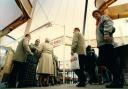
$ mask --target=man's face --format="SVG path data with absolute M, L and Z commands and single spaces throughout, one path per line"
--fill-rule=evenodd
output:
M 101 14 L 97 12 L 95 12 L 93 16 L 94 18 L 98 20 L 100 18 Z

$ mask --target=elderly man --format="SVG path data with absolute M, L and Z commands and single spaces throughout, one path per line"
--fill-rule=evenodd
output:
M 8 87 L 11 88 L 15 88 L 18 80 L 18 83 L 19 81 L 18 87 L 22 87 L 22 79 L 23 81 L 22 77 L 24 70 L 24 65 L 27 58 L 27 55 L 33 55 L 33 54 L 30 49 L 29 46 L 29 42 L 31 38 L 30 34 L 26 34 L 24 38 L 22 38 L 24 39 L 20 41 L 15 52 L 14 56 L 13 60 L 14 58 L 13 63 L 13 67 L 11 72 L 10 75 L 8 82 Z
M 84 69 L 84 65 L 85 51 L 85 41 L 83 36 L 80 32 L 79 28 L 74 28 L 74 32 L 72 33 L 74 33 L 73 38 L 71 49 L 72 54 L 73 53 L 77 53 L 78 54 L 79 60 L 80 69 L 76 70 L 75 69 L 75 73 L 77 74 L 79 81 L 79 85 L 78 83 L 77 87 L 84 87 L 85 85 L 86 79 L 85 78 Z

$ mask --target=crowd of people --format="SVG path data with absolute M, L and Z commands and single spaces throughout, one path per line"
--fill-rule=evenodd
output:
M 90 45 L 86 47 L 85 44 L 85 40 L 83 36 L 80 32 L 80 28 L 74 28 L 73 37 L 71 48 L 71 54 L 77 53 L 78 54 L 80 69 L 75 69 L 74 71 L 75 73 L 78 77 L 78 82 L 77 87 L 83 87 L 87 85 L 87 83 L 93 84 L 94 83 L 111 83 L 108 85 L 106 85 L 106 88 L 122 88 L 124 83 L 123 76 L 121 76 L 120 66 L 117 60 L 117 56 L 114 47 L 113 33 L 115 32 L 115 29 L 113 25 L 113 22 L 109 16 L 103 15 L 102 14 L 99 10 L 94 10 L 96 11 L 93 11 L 92 15 L 96 20 L 96 33 L 97 47 L 99 50 L 99 55 L 97 56 L 94 51 Z M 53 50 L 53 46 L 50 43 L 50 39 L 46 38 L 44 43 L 40 45 L 40 41 L 38 38 L 35 42 L 35 44 L 30 44 L 29 46 L 29 42 L 31 38 L 30 34 L 26 34 L 24 38 L 20 41 L 14 54 L 13 63 L 7 84 L 8 89 L 9 88 L 13 88 L 17 87 L 21 88 L 22 87 L 45 86 L 49 86 L 51 80 L 51 84 L 57 82 L 57 71 L 58 69 L 57 58 L 54 54 Z M 89 79 L 88 81 L 88 77 L 89 75 Z
M 57 81 L 57 68 L 58 70 L 57 58 L 54 54 L 53 51 L 53 47 L 49 42 L 51 41 L 47 38 L 46 38 L 44 43 L 42 44 L 40 44 L 40 40 L 38 38 L 35 42 L 35 44 L 30 44 L 29 46 L 29 42 L 31 38 L 30 34 L 26 34 L 24 38 L 19 43 L 17 47 L 16 51 L 14 55 L 13 63 L 10 75 L 8 80 L 7 85 L 8 88 L 12 88 L 19 87 L 19 88 L 24 87 L 30 87 L 41 86 L 39 87 L 45 86 L 49 86 L 50 84 L 48 83 L 55 84 Z M 51 79 L 51 83 L 50 81 Z
M 78 77 L 79 83 L 75 86 L 79 87 L 83 87 L 86 86 L 87 82 L 87 75 L 85 74 L 86 72 L 89 74 L 90 78 L 89 83 L 98 83 L 100 81 L 100 83 L 102 83 L 100 80 L 104 78 L 105 76 L 106 78 L 107 79 L 103 81 L 110 82 L 110 84 L 105 86 L 107 87 L 105 88 L 122 88 L 124 84 L 124 79 L 121 72 L 122 72 L 120 68 L 119 62 L 117 59 L 118 55 L 117 57 L 116 52 L 114 46 L 113 34 L 115 31 L 115 29 L 113 25 L 113 22 L 109 16 L 103 15 L 102 14 L 99 10 L 96 10 L 92 12 L 92 16 L 96 19 L 96 35 L 97 47 L 99 50 L 99 54 L 96 62 L 96 56 L 91 54 L 91 53 L 95 54 L 94 53 L 89 51 L 91 51 L 91 46 L 87 46 L 89 47 L 85 48 L 85 41 L 83 36 L 80 32 L 80 30 L 79 28 L 75 28 L 73 34 L 74 32 L 73 39 L 71 49 L 71 54 L 76 53 L 78 54 L 79 60 L 80 69 L 78 69 L 74 70 L 74 71 Z M 96 65 L 97 64 L 98 67 L 99 77 L 97 76 L 95 71 Z M 85 52 L 86 50 L 86 54 L 85 56 Z

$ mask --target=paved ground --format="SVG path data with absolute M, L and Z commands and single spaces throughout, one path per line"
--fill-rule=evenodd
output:
M 72 84 L 63 84 L 61 85 L 54 86 L 46 87 L 40 87 L 26 88 L 14 88 L 17 89 L 108 89 L 104 87 L 106 86 L 104 85 L 88 85 L 85 87 L 79 88 Z M 0 88 L 1 89 L 15 89 L 13 88 Z M 128 86 L 126 86 L 122 89 L 128 89 Z M 110 89 L 110 88 L 109 87 L 109 89 Z M 118 87 L 118 89 L 119 89 L 119 88 Z

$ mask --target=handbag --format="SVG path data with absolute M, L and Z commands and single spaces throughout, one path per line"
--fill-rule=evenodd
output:
M 79 62 L 78 54 L 76 53 L 75 52 L 71 58 L 71 69 L 73 70 L 80 69 Z

